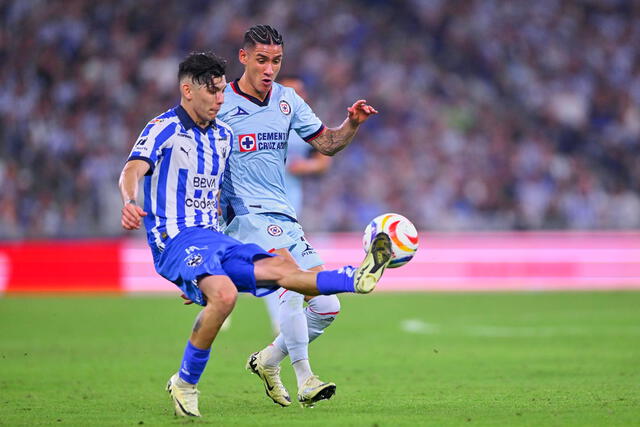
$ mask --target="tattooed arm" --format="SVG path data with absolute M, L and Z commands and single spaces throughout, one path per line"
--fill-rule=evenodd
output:
M 316 150 L 325 155 L 332 156 L 346 147 L 352 140 L 356 133 L 359 126 L 371 116 L 379 112 L 369 105 L 367 105 L 365 100 L 357 100 L 348 110 L 348 116 L 342 124 L 336 128 L 328 128 L 316 138 L 309 142 Z

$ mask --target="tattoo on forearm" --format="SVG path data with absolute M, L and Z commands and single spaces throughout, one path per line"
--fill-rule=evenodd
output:
M 348 145 L 354 137 L 355 133 L 354 130 L 350 132 L 342 127 L 337 129 L 328 129 L 314 140 L 315 145 L 319 152 L 326 155 L 333 155 L 340 151 Z

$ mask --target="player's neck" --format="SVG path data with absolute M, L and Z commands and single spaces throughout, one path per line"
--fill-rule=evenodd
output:
M 269 91 L 262 93 L 258 92 L 248 81 L 244 73 L 238 81 L 238 85 L 240 90 L 245 93 L 261 101 L 264 101 L 269 93 Z
M 184 102 L 180 102 L 182 103 L 180 104 L 187 113 L 189 116 L 197 126 L 204 129 L 205 128 L 209 125 L 210 121 L 208 120 L 203 120 L 199 118 L 191 106 Z

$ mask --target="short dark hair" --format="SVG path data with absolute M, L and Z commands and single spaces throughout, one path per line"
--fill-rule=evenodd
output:
M 179 65 L 178 78 L 179 82 L 183 77 L 190 77 L 195 84 L 212 85 L 213 78 L 221 77 L 225 75 L 226 64 L 225 60 L 217 56 L 212 52 L 191 52 Z
M 253 47 L 257 44 L 262 44 L 269 45 L 273 44 L 278 45 L 283 45 L 283 37 L 276 29 L 268 25 L 257 25 L 248 29 L 245 33 L 243 47 L 245 48 L 249 46 Z

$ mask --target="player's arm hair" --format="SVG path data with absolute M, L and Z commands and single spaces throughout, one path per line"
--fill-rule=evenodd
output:
M 136 160 L 131 160 L 126 163 L 120 175 L 119 184 L 120 191 L 123 203 L 127 203 L 131 200 L 136 200 L 138 193 L 138 184 L 141 178 L 149 171 L 150 167 L 148 163 L 142 160 L 134 159 Z
M 325 155 L 330 156 L 334 155 L 346 147 L 353 139 L 359 126 L 353 123 L 347 118 L 338 128 L 327 128 L 318 136 L 308 143 L 316 149 L 316 150 Z

